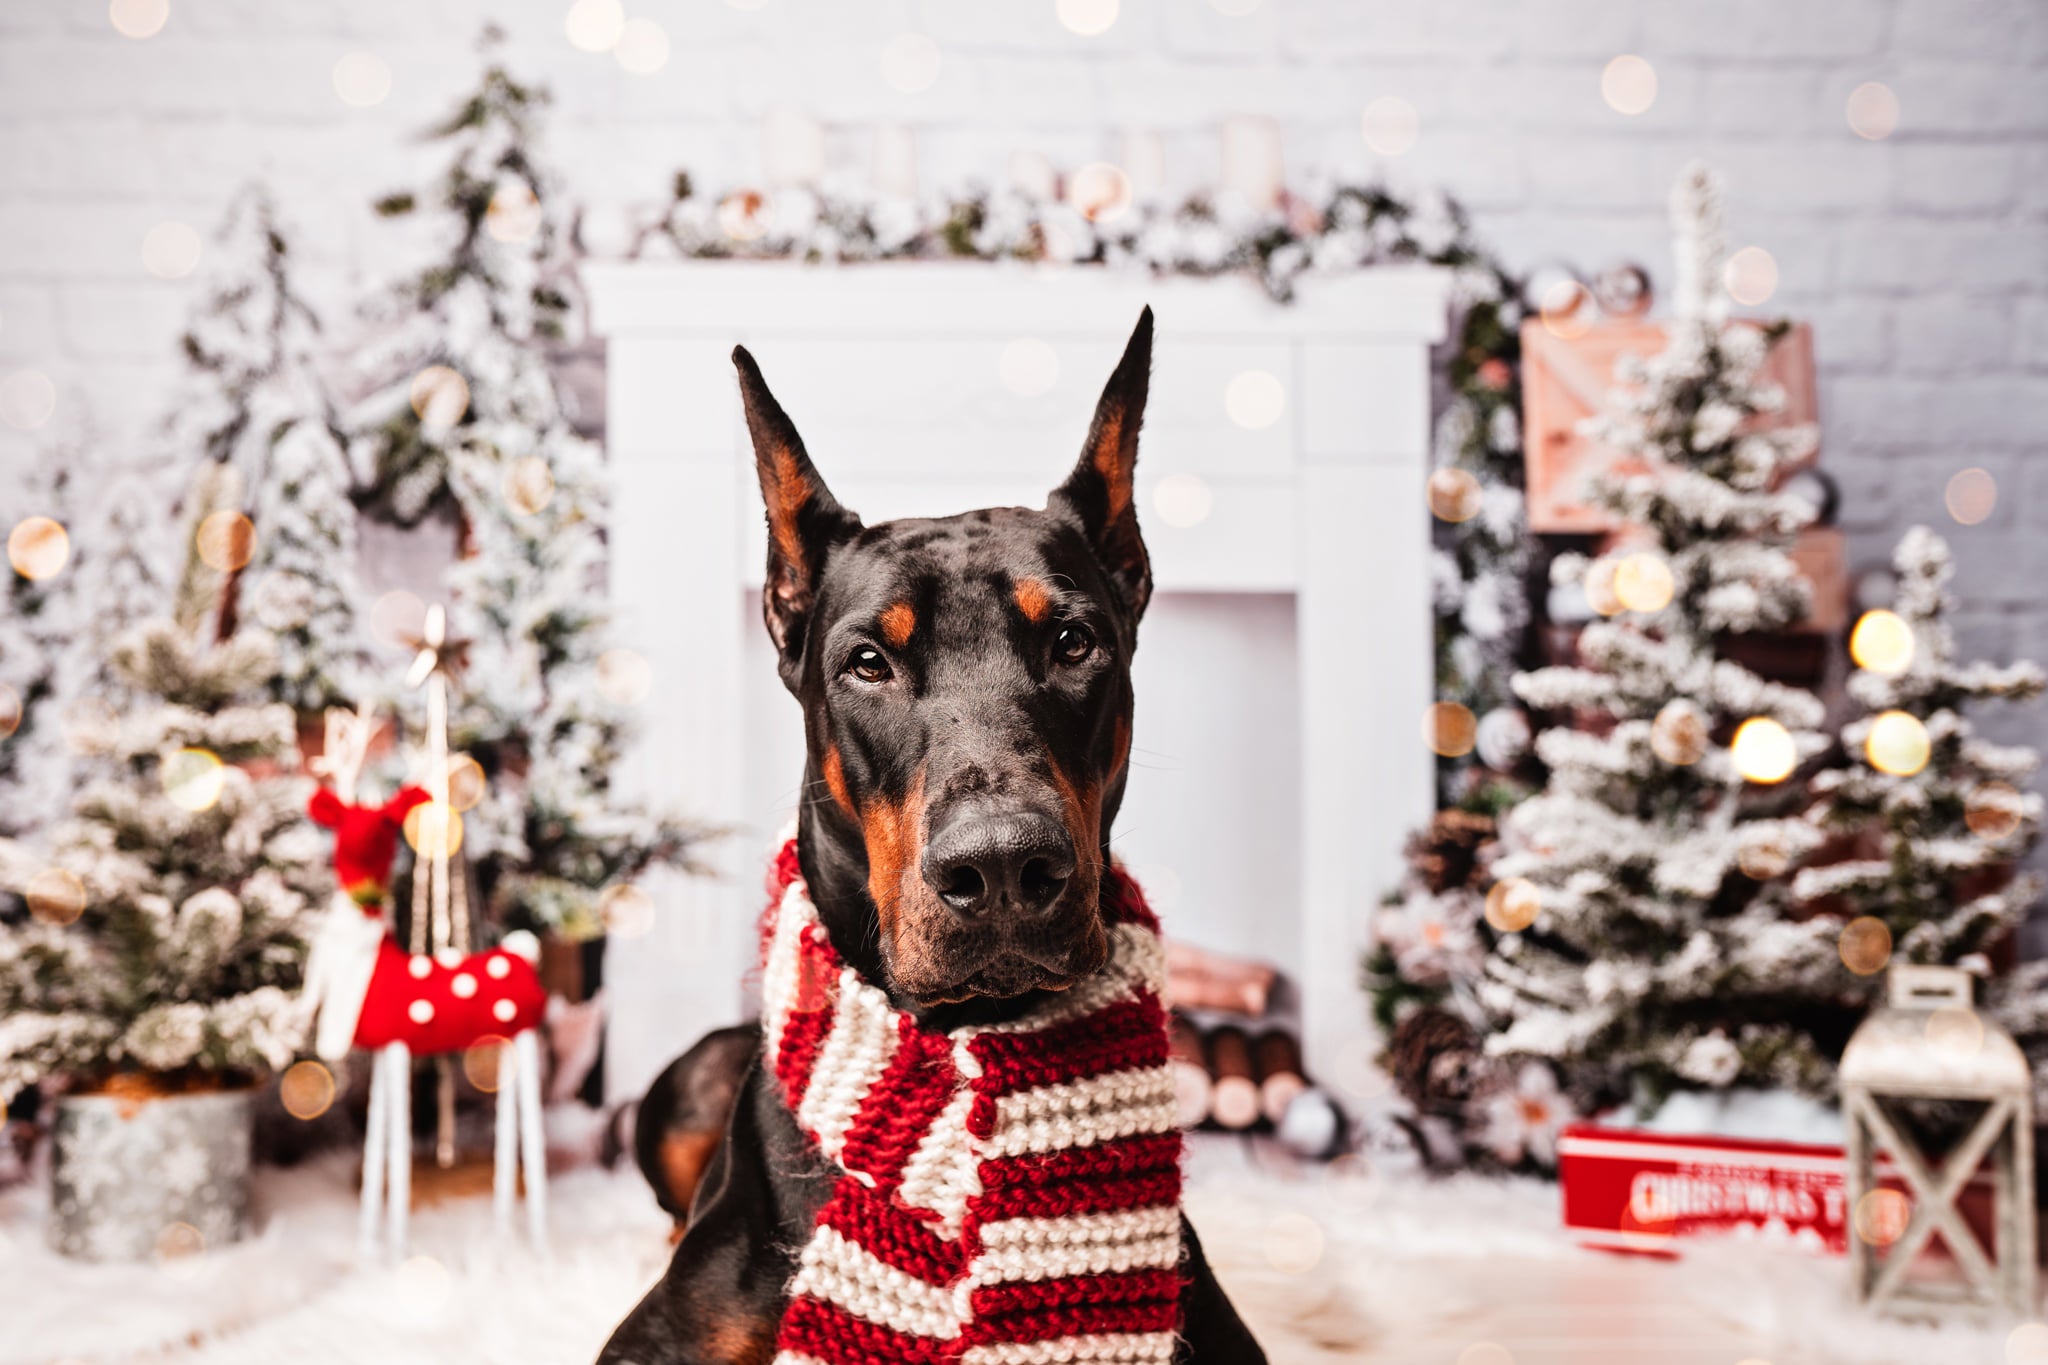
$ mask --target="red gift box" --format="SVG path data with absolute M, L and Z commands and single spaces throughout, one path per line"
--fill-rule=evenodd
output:
M 1846 1157 L 1842 1147 L 1700 1135 L 1675 1135 L 1576 1123 L 1561 1132 L 1558 1149 L 1564 1225 L 1577 1241 L 1596 1248 L 1664 1255 L 1677 1255 L 1679 1239 L 1712 1234 L 1753 1235 L 1831 1254 L 1845 1254 L 1851 1218 L 1845 1191 Z M 1991 1180 L 1981 1171 L 1960 1200 L 1966 1221 L 1989 1246 Z M 1875 1167 L 1880 1184 L 1900 1189 L 1883 1160 Z

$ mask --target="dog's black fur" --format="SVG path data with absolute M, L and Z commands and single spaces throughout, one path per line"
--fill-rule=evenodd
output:
M 808 755 L 797 842 L 801 869 L 838 953 L 935 1029 L 1008 1017 L 1101 967 L 1109 942 L 1099 903 L 1110 830 L 1124 790 L 1133 706 L 1129 666 L 1152 583 L 1131 481 L 1149 380 L 1153 317 L 1147 309 L 1104 391 L 1078 465 L 1041 510 L 1002 508 L 867 527 L 832 497 L 748 353 L 734 351 L 771 534 L 763 608 L 784 681 L 803 706 Z M 758 1061 L 746 1071 L 724 1140 L 711 1156 L 669 1271 L 613 1335 L 600 1365 L 758 1365 L 769 1360 L 795 1263 L 836 1172 L 808 1146 Z M 1181 1360 L 1209 1365 L 1256 1365 L 1265 1359 L 1210 1271 L 1186 1218 Z

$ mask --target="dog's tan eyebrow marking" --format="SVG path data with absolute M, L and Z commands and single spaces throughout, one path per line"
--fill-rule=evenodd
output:
M 1052 602 L 1051 592 L 1043 582 L 1034 578 L 1023 578 L 1016 581 L 1013 587 L 1013 597 L 1018 608 L 1032 624 L 1042 624 L 1050 613 Z
M 855 807 L 845 781 L 843 760 L 838 744 L 829 744 L 825 753 L 822 766 L 825 783 L 836 804 L 849 815 L 856 814 Z
M 896 602 L 884 610 L 878 618 L 885 639 L 891 647 L 900 649 L 909 642 L 916 628 L 916 615 L 914 609 L 906 602 Z

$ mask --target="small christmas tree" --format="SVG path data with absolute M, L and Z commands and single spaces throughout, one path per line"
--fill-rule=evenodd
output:
M 1479 998 L 1496 1030 L 1487 1046 L 1496 1057 L 1554 1065 L 1582 1108 L 1632 1097 L 1651 1104 L 1676 1087 L 1725 1087 L 1741 1081 L 1822 1089 L 1831 1073 L 1828 1042 L 1815 1038 L 1807 1008 L 1840 974 L 1832 926 L 1787 917 L 1785 871 L 1820 838 L 1799 813 L 1800 788 L 1784 784 L 1804 760 L 1825 750 L 1820 700 L 1806 691 L 1769 682 L 1716 653 L 1720 636 L 1784 628 L 1804 611 L 1806 590 L 1786 547 L 1816 509 L 1772 489 L 1783 469 L 1812 449 L 1812 431 L 1758 427 L 1783 398 L 1757 378 L 1774 332 L 1725 320 L 1721 184 L 1697 166 L 1684 173 L 1672 202 L 1678 241 L 1678 312 L 1662 355 L 1625 364 L 1619 376 L 1632 387 L 1595 431 L 1641 471 L 1603 480 L 1598 499 L 1641 536 L 1598 557 L 1560 556 L 1553 577 L 1581 583 L 1603 620 L 1586 627 L 1578 646 L 1583 666 L 1544 668 L 1517 678 L 1514 688 L 1531 706 L 1578 722 L 1545 730 L 1536 743 L 1550 782 L 1511 813 L 1485 911 L 1493 944 Z
M 549 347 L 563 335 L 568 300 L 554 281 L 565 267 L 551 185 L 529 150 L 544 97 L 492 63 L 480 86 L 434 134 L 452 143 L 455 155 L 435 194 L 449 228 L 446 254 L 395 292 L 387 307 L 389 328 L 367 359 L 387 398 L 351 438 L 357 466 L 373 471 L 372 510 L 408 524 L 446 510 L 458 520 L 464 552 L 449 574 L 451 635 L 467 642 L 467 668 L 458 677 L 449 743 L 478 759 L 489 779 L 489 796 L 468 818 L 464 843 L 494 913 L 507 926 L 597 931 L 599 892 L 658 863 L 682 863 L 694 832 L 678 821 L 633 808 L 611 793 L 611 774 L 630 736 L 629 707 L 645 697 L 644 663 L 634 654 L 607 650 L 604 572 L 605 501 L 600 454 L 572 428 L 549 368 Z M 401 193 L 379 205 L 387 215 L 414 212 L 415 196 Z
M 2044 675 L 2034 664 L 1958 664 L 1948 621 L 1952 561 L 1944 540 L 1918 526 L 1903 537 L 1893 558 L 1899 584 L 1893 608 L 1866 614 L 1851 637 L 1858 665 L 1849 692 L 1866 711 L 1842 730 L 1847 766 L 1815 775 L 1815 822 L 1850 839 L 1851 857 L 1802 868 L 1792 883 L 1795 897 L 1846 919 L 1840 954 L 1850 971 L 1872 983 L 1863 995 L 1874 998 L 1886 963 L 1971 963 L 1988 976 L 1992 955 L 2008 941 L 2041 892 L 2040 879 L 2015 870 L 2039 837 L 2042 799 L 2019 788 L 2039 766 L 2036 750 L 1992 744 L 1975 734 L 1965 708 L 1986 700 L 2028 700 L 2043 691 Z M 2048 1014 L 2037 975 L 1996 980 L 1989 998 L 2009 1013 Z M 2048 1019 L 2019 1019 L 2021 1035 L 2042 1036 Z
M 278 645 L 277 671 L 267 684 L 270 695 L 305 712 L 354 699 L 363 682 L 364 653 L 357 625 L 356 536 L 347 459 L 315 359 L 320 339 L 317 316 L 292 285 L 288 240 L 266 195 L 252 188 L 236 198 L 212 256 L 222 263 L 182 341 L 189 373 L 168 427 L 169 442 L 182 461 L 201 454 L 200 512 L 247 518 L 247 528 L 194 518 L 222 551 L 191 559 L 180 593 L 180 618 L 217 607 L 228 614 L 216 626 L 228 631 L 243 614 L 272 634 Z
M 146 1073 L 150 1085 L 170 1089 L 215 1075 L 260 1073 L 288 1062 L 301 1036 L 293 995 L 303 960 L 306 919 L 320 882 L 321 841 L 302 816 L 306 785 L 276 772 L 296 765 L 291 708 L 261 698 L 277 657 L 269 639 L 250 631 L 205 650 L 169 620 L 132 631 L 112 652 L 111 669 L 138 700 L 103 738 L 98 772 L 81 786 L 69 817 L 55 822 L 35 844 L 0 840 L 0 884 L 27 901 L 28 917 L 0 925 L 0 1105 L 24 1087 L 56 1076 L 95 1086 L 123 1073 Z

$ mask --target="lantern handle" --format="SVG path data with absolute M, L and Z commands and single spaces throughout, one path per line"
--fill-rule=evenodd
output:
M 1970 1008 L 1974 1000 L 1973 979 L 1968 972 L 1960 968 L 1928 965 L 1900 964 L 1891 969 L 1889 985 L 1889 1004 L 1896 1009 L 1929 1010 L 1955 1006 Z

